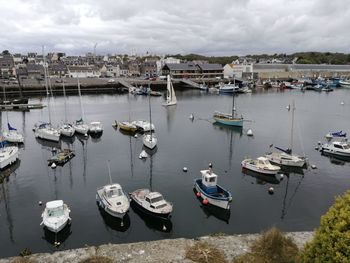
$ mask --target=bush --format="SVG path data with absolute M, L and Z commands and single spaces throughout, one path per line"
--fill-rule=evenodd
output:
M 301 255 L 301 260 L 306 263 L 311 262 L 315 263 L 322 262 L 350 262 L 350 191 L 347 191 L 343 196 L 337 197 L 334 204 L 330 208 L 326 214 L 321 217 L 320 227 L 316 230 L 314 238 L 311 242 L 307 243 Z
M 251 251 L 243 255 L 237 257 L 232 261 L 235 263 L 283 263 L 288 263 L 297 262 L 298 256 L 298 248 L 291 238 L 285 237 L 281 231 L 275 228 L 273 228 L 263 233 L 261 237 L 254 242 L 251 247 Z
M 186 258 L 198 263 L 227 263 L 224 252 L 207 243 L 208 242 L 198 242 L 193 246 L 188 248 L 186 252 Z

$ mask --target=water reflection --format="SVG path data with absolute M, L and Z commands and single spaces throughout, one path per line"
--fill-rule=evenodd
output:
M 208 219 L 211 216 L 213 216 L 218 219 L 223 221 L 229 224 L 230 216 L 231 213 L 230 209 L 223 209 L 219 207 L 211 205 L 211 204 L 204 205 L 202 204 L 203 200 L 201 197 L 197 197 L 197 195 L 196 197 L 199 201 L 201 205 L 200 206 L 200 207 Z M 197 192 L 195 188 L 193 188 L 193 191 L 196 196 Z
M 176 105 L 171 106 L 165 107 L 166 111 L 167 128 L 167 130 L 169 133 L 172 129 L 172 123 L 173 123 L 176 116 Z
M 130 219 L 129 214 L 127 214 L 121 219 L 111 216 L 98 206 L 99 207 L 99 211 L 102 217 L 106 227 L 107 227 L 115 231 L 121 232 L 125 232 L 129 229 L 130 225 Z
M 288 211 L 297 192 L 298 191 L 303 179 L 304 179 L 304 174 L 302 174 L 298 180 L 296 185 L 294 189 L 291 193 L 289 197 L 288 189 L 289 191 L 290 176 L 292 175 L 288 174 L 287 175 L 287 180 L 285 193 L 283 198 L 281 214 L 281 220 L 283 220 L 286 216 Z
M 132 202 L 131 203 L 131 207 L 133 211 L 134 212 L 142 219 L 147 227 L 155 230 L 163 232 L 170 233 L 172 230 L 173 225 L 171 220 L 169 219 L 156 218 L 156 217 L 149 215 L 141 211 L 139 207 Z
M 330 162 L 331 163 L 337 165 L 344 165 L 348 163 L 350 163 L 350 157 L 339 156 L 331 155 L 333 154 L 324 153 L 324 152 L 320 154 L 323 156 L 329 157 L 328 158 Z
M 267 175 L 256 172 L 246 169 L 243 168 L 242 171 L 243 174 L 254 178 L 256 179 L 256 184 L 263 185 L 268 184 L 266 183 L 273 184 L 279 184 L 280 182 L 280 180 L 275 177 L 277 176 L 273 175 Z
M 61 148 L 61 141 L 56 142 L 54 141 L 44 140 L 39 138 L 35 138 L 37 142 L 41 145 L 42 145 L 43 150 L 44 149 L 51 150 L 54 148 L 59 149 Z
M 42 238 L 48 242 L 50 244 L 56 247 L 59 243 L 59 245 L 65 244 L 64 243 L 67 239 L 72 233 L 71 228 L 71 223 L 69 222 L 60 232 L 56 233 L 52 232 L 45 227 L 43 228 L 44 234 L 44 235 Z

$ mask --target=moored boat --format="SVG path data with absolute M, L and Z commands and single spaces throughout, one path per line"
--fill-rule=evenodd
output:
M 132 201 L 137 207 L 145 213 L 155 217 L 160 218 L 168 219 L 170 216 L 173 209 L 173 205 L 164 199 L 162 195 L 158 192 L 152 192 L 148 189 L 139 189 L 129 193 L 129 194 Z
M 114 217 L 116 217 L 122 219 L 128 211 L 130 206 L 129 198 L 127 196 L 122 189 L 122 187 L 118 184 L 109 184 L 104 186 L 97 189 L 96 199 L 98 206 L 110 215 Z
M 103 127 L 102 123 L 98 121 L 93 121 L 95 122 L 91 122 L 89 126 L 89 133 L 92 134 L 99 134 L 103 132 Z
M 120 130 L 126 131 L 129 132 L 135 132 L 137 131 L 137 127 L 133 124 L 131 122 L 125 121 L 121 121 L 123 122 L 117 122 Z
M 277 166 L 271 164 L 267 158 L 265 157 L 259 157 L 256 159 L 249 159 L 251 158 L 246 159 L 241 162 L 242 168 L 245 168 L 259 173 L 266 174 L 270 174 L 274 175 L 278 173 L 279 172 L 281 168 Z
M 217 184 L 217 176 L 212 170 L 210 165 L 208 170 L 200 170 L 202 177 L 195 180 L 194 188 L 196 189 L 197 193 L 196 192 L 197 197 L 201 197 L 203 200 L 203 204 L 209 204 L 225 209 L 230 209 L 230 203 L 232 199 L 231 193 L 223 188 Z
M 326 143 L 321 146 L 321 152 L 326 153 L 332 155 L 343 157 L 350 158 L 350 143 L 346 140 L 342 140 L 344 141 L 334 141 L 330 143 Z
M 62 200 L 55 200 L 46 203 L 46 207 L 41 216 L 43 221 L 42 221 L 40 225 L 44 225 L 47 229 L 55 233 L 57 233 L 63 229 L 71 219 L 69 216 L 70 212 L 70 210 L 66 204 L 64 204 Z
M 4 147 L 1 147 L 0 150 L 0 169 L 2 169 L 8 166 L 13 163 L 18 159 L 19 155 L 19 151 L 18 147 L 14 146 L 8 146 Z

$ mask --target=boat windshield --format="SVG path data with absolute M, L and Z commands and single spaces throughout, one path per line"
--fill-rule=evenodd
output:
M 60 208 L 49 209 L 48 212 L 47 211 L 49 217 L 58 217 L 63 215 L 64 214 L 64 210 L 63 207 L 58 207 Z
M 114 189 L 107 192 L 107 197 L 109 198 L 119 196 L 123 195 L 122 194 L 122 190 L 120 189 Z
M 345 144 L 344 146 L 343 144 L 343 149 L 347 149 L 345 150 L 350 149 L 350 145 Z
M 164 200 L 162 196 L 157 196 L 159 197 L 156 197 L 152 199 L 151 198 L 151 203 L 154 203 Z

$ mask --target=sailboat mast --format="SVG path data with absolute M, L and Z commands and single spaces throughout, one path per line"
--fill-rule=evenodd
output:
M 67 116 L 66 101 L 66 95 L 64 82 L 63 80 L 62 85 L 64 98 L 64 102 L 65 112 L 65 122 L 67 122 Z
M 234 84 L 233 93 L 232 98 L 233 96 L 232 103 L 232 117 L 234 117 L 235 113 L 234 107 L 234 103 L 235 89 L 234 91 L 235 87 L 235 76 L 234 79 Z
M 107 163 L 109 174 L 110 184 L 112 184 L 111 172 L 110 167 L 110 160 L 108 160 Z
M 3 91 L 4 101 L 4 105 L 6 102 L 6 95 L 5 86 L 3 86 Z M 6 109 L 6 113 L 7 123 L 9 123 L 8 115 L 8 111 Z
M 292 119 L 291 134 L 291 140 L 290 149 L 292 154 L 293 140 L 293 135 L 294 131 L 293 133 L 294 127 L 294 117 L 295 107 L 295 103 L 293 99 L 292 110 Z
M 151 96 L 149 96 L 149 108 L 150 122 L 150 139 L 152 142 L 152 125 L 151 110 L 151 104 L 150 100 Z M 150 82 L 148 85 L 150 89 Z
M 49 123 L 51 123 L 51 115 L 50 100 L 48 88 L 47 72 L 46 63 L 46 57 L 44 53 L 44 46 L 42 46 L 43 63 L 44 69 L 45 86 L 47 95 L 48 107 L 49 119 Z
M 78 83 L 78 92 L 80 105 L 82 117 L 83 122 L 85 118 L 84 116 L 84 112 L 82 102 L 81 96 L 80 83 L 79 78 L 77 79 Z

